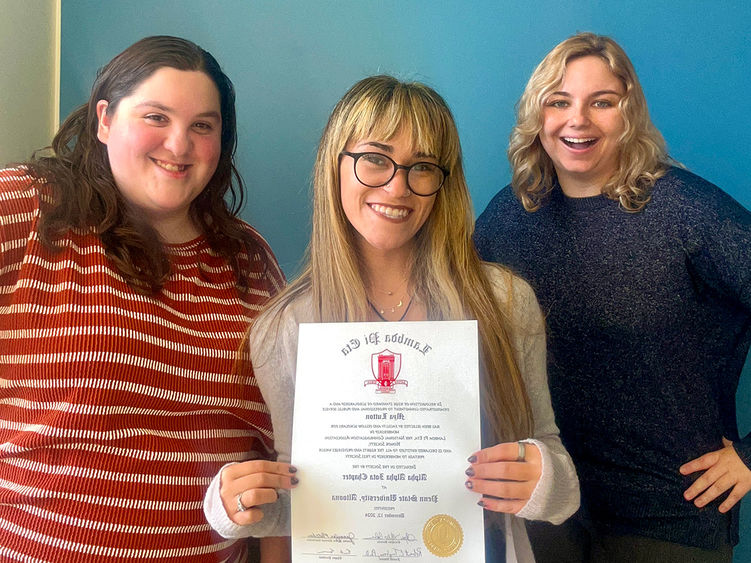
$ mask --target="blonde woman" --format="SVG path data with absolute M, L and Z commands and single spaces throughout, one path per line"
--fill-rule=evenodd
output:
M 485 449 L 467 453 L 471 459 L 466 476 L 457 475 L 457 487 L 466 486 L 481 495 L 478 500 L 487 511 L 504 517 L 489 518 L 487 561 L 533 561 L 522 518 L 562 522 L 578 507 L 578 482 L 570 459 L 559 440 L 546 385 L 544 324 L 534 294 L 526 283 L 503 268 L 480 262 L 471 242 L 472 212 L 463 172 L 459 139 L 451 113 L 440 95 L 422 84 L 401 82 L 389 76 L 374 76 L 356 83 L 336 106 L 322 136 L 315 165 L 313 229 L 307 269 L 269 307 L 250 332 L 250 349 L 260 387 L 270 408 L 280 462 L 290 461 L 290 450 L 298 323 L 309 322 L 477 319 L 480 328 Z M 210 523 L 225 536 L 290 534 L 287 491 L 277 496 L 273 488 L 289 488 L 291 467 L 285 463 L 253 462 L 225 467 L 207 494 L 205 507 Z M 520 441 L 526 442 L 526 459 L 517 462 Z
M 738 502 L 751 487 L 751 436 L 740 439 L 735 418 L 735 392 L 751 338 L 751 214 L 714 185 L 681 168 L 671 166 L 662 137 L 650 121 L 645 98 L 632 65 L 624 51 L 610 38 L 583 32 L 557 45 L 534 71 L 521 98 L 509 148 L 513 184 L 500 192 L 478 220 L 475 238 L 482 258 L 507 264 L 530 281 L 540 299 L 550 329 L 549 370 L 552 397 L 562 437 L 577 466 L 582 488 L 582 507 L 577 517 L 560 527 L 530 526 L 537 561 L 676 561 L 730 561 L 738 535 Z

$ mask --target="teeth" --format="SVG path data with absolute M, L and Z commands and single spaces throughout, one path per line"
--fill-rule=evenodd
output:
M 372 209 L 377 212 L 382 214 L 390 218 L 397 219 L 405 218 L 409 213 L 408 209 L 398 209 L 378 204 L 371 204 Z
M 159 160 L 153 160 L 156 164 L 166 170 L 174 172 L 180 172 L 186 170 L 186 165 L 180 165 L 172 164 Z
M 579 138 L 563 137 L 564 141 L 577 144 L 590 142 L 596 140 L 596 138 Z

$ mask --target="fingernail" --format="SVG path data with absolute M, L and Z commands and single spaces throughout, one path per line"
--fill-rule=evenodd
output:
M 473 485 L 471 481 L 470 482 L 469 480 L 465 482 L 465 486 L 469 489 L 473 489 Z
M 292 477 L 291 480 L 291 484 L 293 485 L 297 485 L 299 483 L 299 479 L 296 477 Z
M 289 466 L 289 470 L 288 468 L 289 473 L 295 473 L 297 472 L 297 468 L 294 466 Z
M 484 508 L 485 506 L 485 504 L 483 500 L 481 500 L 477 502 L 477 505 Z
M 470 477 L 476 476 L 474 471 L 471 467 L 465 470 L 465 474 Z
M 477 460 L 477 456 L 475 455 L 473 455 L 469 457 L 468 460 L 469 463 L 475 463 Z

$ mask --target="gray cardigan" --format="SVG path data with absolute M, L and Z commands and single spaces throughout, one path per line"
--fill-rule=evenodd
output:
M 505 516 L 507 561 L 534 562 L 522 518 L 561 523 L 577 509 L 579 504 L 578 481 L 571 459 L 561 443 L 550 402 L 545 365 L 545 331 L 543 318 L 535 296 L 529 285 L 520 278 L 491 265 L 484 265 L 484 271 L 492 282 L 497 299 L 506 306 L 513 331 L 511 339 L 527 389 L 533 414 L 535 431 L 528 441 L 537 445 L 542 453 L 543 466 L 541 478 L 529 501 L 516 516 Z M 271 414 L 279 461 L 290 462 L 295 380 L 298 323 L 311 322 L 313 317 L 310 295 L 303 295 L 282 311 L 278 307 L 264 312 L 258 319 L 251 334 L 250 343 L 255 375 Z M 284 490 L 276 504 L 264 508 L 264 518 L 255 525 L 240 527 L 231 522 L 225 513 L 219 495 L 219 474 L 206 495 L 205 508 L 210 524 L 225 537 L 289 535 L 289 496 Z M 464 487 L 462 476 L 457 476 L 457 487 Z

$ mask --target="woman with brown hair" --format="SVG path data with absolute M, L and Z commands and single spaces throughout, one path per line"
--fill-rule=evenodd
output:
M 162 36 L 143 39 L 119 54 L 99 72 L 88 102 L 70 115 L 52 142 L 53 154 L 0 172 L 0 405 L 0 559 L 47 561 L 239 561 L 245 557 L 245 542 L 219 541 L 204 520 L 200 502 L 211 477 L 225 462 L 269 455 L 272 445 L 270 420 L 247 361 L 237 363 L 236 352 L 245 329 L 264 303 L 282 288 L 284 280 L 271 251 L 257 232 L 237 217 L 244 187 L 232 161 L 237 143 L 233 86 L 212 55 L 188 40 Z

